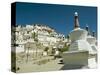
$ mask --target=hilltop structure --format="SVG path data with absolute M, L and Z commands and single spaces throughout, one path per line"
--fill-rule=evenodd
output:
M 57 46 L 62 47 L 63 47 L 63 44 L 62 45 L 58 43 L 62 41 L 64 43 L 65 42 L 67 41 L 64 41 L 68 39 L 65 39 L 65 35 L 57 33 L 53 28 L 51 28 L 48 26 L 40 24 L 34 24 L 32 25 L 28 25 L 24 26 L 18 25 L 16 27 L 12 27 L 12 47 L 14 47 L 15 48 L 16 46 L 16 51 L 19 52 L 24 51 L 27 44 L 27 43 L 31 43 L 32 47 L 31 45 L 30 51 L 34 51 L 36 47 L 36 43 L 37 43 L 43 46 L 44 47 L 51 47 L 49 46 L 54 47 L 59 47 Z

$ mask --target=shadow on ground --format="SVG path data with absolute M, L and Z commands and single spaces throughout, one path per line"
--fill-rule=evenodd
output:
M 78 69 L 82 69 L 84 67 L 81 65 L 65 65 L 59 70 L 65 70 Z

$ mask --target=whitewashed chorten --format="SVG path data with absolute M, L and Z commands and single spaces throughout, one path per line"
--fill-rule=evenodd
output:
M 70 38 L 72 42 L 69 48 L 69 51 L 78 51 L 82 50 L 85 51 L 89 51 L 89 55 L 90 54 L 93 52 L 91 47 L 89 43 L 88 43 L 86 39 L 87 39 L 88 32 L 85 30 L 80 28 L 78 17 L 78 13 L 76 12 L 75 11 L 74 20 L 74 31 L 73 29 L 70 33 Z

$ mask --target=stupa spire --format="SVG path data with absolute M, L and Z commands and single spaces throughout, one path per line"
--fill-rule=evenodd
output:
M 88 33 L 88 35 L 90 35 L 89 28 L 89 27 L 86 23 L 86 28 L 85 28 Z
M 87 24 L 86 25 L 86 31 L 89 31 L 89 28 Z
M 74 17 L 74 29 L 79 28 L 79 25 L 78 14 L 79 13 L 75 12 Z
M 93 37 L 95 37 L 95 31 L 93 31 L 92 34 Z

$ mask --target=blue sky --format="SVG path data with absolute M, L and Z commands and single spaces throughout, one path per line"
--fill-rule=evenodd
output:
M 95 7 L 78 6 L 66 5 L 61 5 L 47 4 L 31 3 L 18 3 L 20 2 L 16 3 L 16 24 L 20 24 L 25 26 L 27 24 L 45 24 L 55 29 L 58 33 L 62 33 L 62 34 L 66 35 L 73 29 L 74 25 L 74 12 L 78 12 L 79 16 L 79 20 L 80 26 L 81 28 L 85 28 L 85 27 L 87 23 L 91 31 L 92 30 L 96 32 L 97 30 L 97 8 Z

